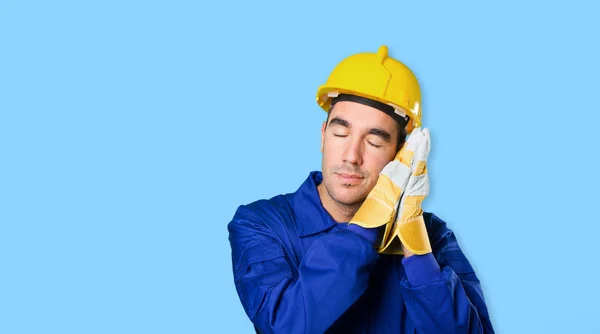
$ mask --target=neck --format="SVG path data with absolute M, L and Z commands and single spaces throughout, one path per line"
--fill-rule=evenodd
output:
M 327 191 L 322 183 L 317 186 L 318 193 L 322 203 L 325 209 L 332 217 L 337 223 L 344 222 L 349 222 L 354 216 L 360 207 L 361 203 L 346 205 L 338 202 L 332 199 L 327 192 Z

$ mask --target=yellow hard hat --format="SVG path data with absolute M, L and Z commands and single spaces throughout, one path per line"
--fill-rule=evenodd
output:
M 407 133 L 410 134 L 414 128 L 421 126 L 421 96 L 419 84 L 417 78 L 409 68 L 397 60 L 388 56 L 388 47 L 384 45 L 379 48 L 378 53 L 360 53 L 352 55 L 343 60 L 336 66 L 325 84 L 319 87 L 316 96 L 317 104 L 328 113 L 333 99 L 340 95 L 347 95 L 356 96 L 376 101 L 390 107 L 394 114 L 390 116 L 410 117 L 406 126 Z

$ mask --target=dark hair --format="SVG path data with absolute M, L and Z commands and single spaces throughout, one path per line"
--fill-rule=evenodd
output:
M 406 141 L 407 131 L 405 127 L 401 126 L 401 124 L 397 122 L 395 122 L 397 129 L 398 134 L 397 138 L 397 142 L 396 151 L 397 152 L 401 149 L 405 142 Z M 333 108 L 332 106 L 327 113 L 327 115 L 326 122 L 328 126 L 329 118 L 329 117 Z
M 398 132 L 397 144 L 396 148 L 396 152 L 397 152 L 401 149 L 404 144 L 406 140 L 407 132 L 406 128 L 401 126 L 400 124 L 396 122 L 396 124 Z

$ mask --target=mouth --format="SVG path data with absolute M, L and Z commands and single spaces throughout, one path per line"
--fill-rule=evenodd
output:
M 360 182 L 363 178 L 362 176 L 356 174 L 340 173 L 335 173 L 338 179 L 347 184 L 356 184 Z

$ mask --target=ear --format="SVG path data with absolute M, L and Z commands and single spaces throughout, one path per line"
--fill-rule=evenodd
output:
M 323 153 L 324 145 L 324 141 L 325 131 L 327 123 L 328 122 L 323 122 L 321 130 L 321 144 L 320 149 L 321 153 Z

